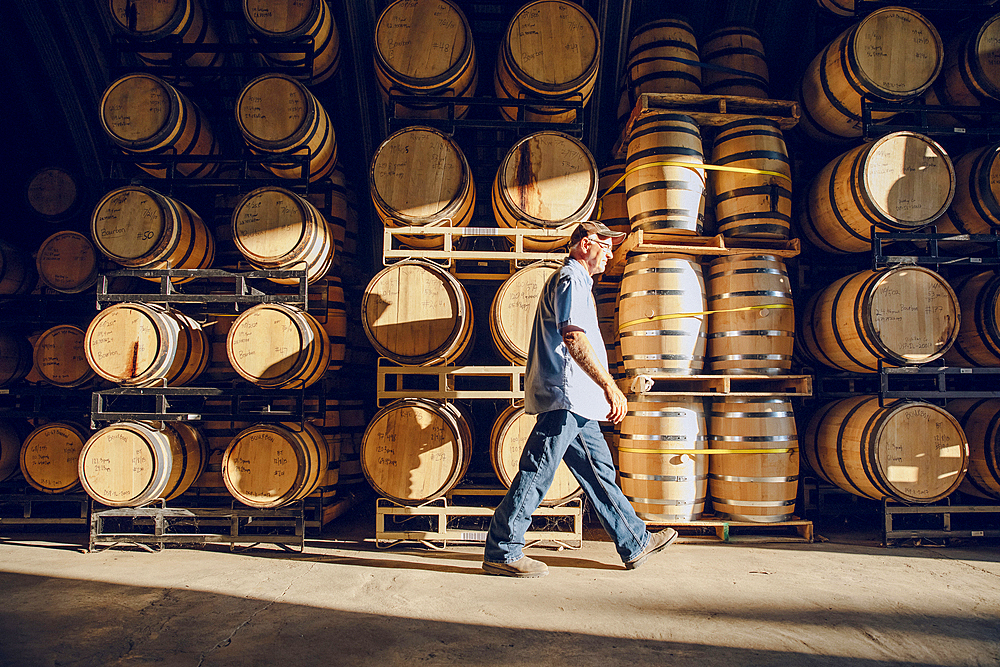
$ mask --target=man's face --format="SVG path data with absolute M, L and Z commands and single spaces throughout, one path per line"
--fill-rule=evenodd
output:
M 591 275 L 602 273 L 605 269 L 608 261 L 613 255 L 612 242 L 610 238 L 601 238 L 595 235 L 591 235 L 582 239 L 581 244 L 585 252 L 581 260 L 588 269 Z

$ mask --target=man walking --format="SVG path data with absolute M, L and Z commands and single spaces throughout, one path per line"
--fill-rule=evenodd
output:
M 615 469 L 598 421 L 606 418 L 617 424 L 625 417 L 627 401 L 608 371 L 606 350 L 600 333 L 595 303 L 592 295 L 593 275 L 603 272 L 612 253 L 612 241 L 625 235 L 608 229 L 602 222 L 581 222 L 570 238 L 569 256 L 562 267 L 544 285 L 535 314 L 529 346 L 525 380 L 525 413 L 538 415 L 536 424 L 526 443 L 512 485 L 493 515 L 486 543 L 483 569 L 490 574 L 518 577 L 541 577 L 549 573 L 546 564 L 523 555 L 524 537 L 534 513 L 549 488 L 560 462 L 564 460 L 592 503 L 605 530 L 611 536 L 626 568 L 633 569 L 643 564 L 648 556 L 671 544 L 678 534 L 671 528 L 651 534 L 615 482 Z

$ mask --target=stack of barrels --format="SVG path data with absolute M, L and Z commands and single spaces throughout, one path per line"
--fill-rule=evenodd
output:
M 541 287 L 558 267 L 557 260 L 577 222 L 591 219 L 596 209 L 600 177 L 594 157 L 580 140 L 565 132 L 540 128 L 540 124 L 583 122 L 579 107 L 587 105 L 597 80 L 600 46 L 597 24 L 578 4 L 561 0 L 536 0 L 516 10 L 501 38 L 492 79 L 495 96 L 519 104 L 493 106 L 503 120 L 537 124 L 497 150 L 488 206 L 476 205 L 477 186 L 459 139 L 420 122 L 425 118 L 483 116 L 474 102 L 477 78 L 474 37 L 462 10 L 449 0 L 396 1 L 385 8 L 375 28 L 375 68 L 381 91 L 393 116 L 411 121 L 377 147 L 370 168 L 371 200 L 386 229 L 406 227 L 407 231 L 386 236 L 387 243 L 413 252 L 410 257 L 387 266 L 369 281 L 362 306 L 362 324 L 371 344 L 387 363 L 414 366 L 480 363 L 497 354 L 513 366 L 525 365 L 532 319 Z M 427 399 L 406 399 L 384 406 L 372 420 L 364 438 L 363 466 L 366 477 L 379 494 L 400 503 L 419 503 L 447 493 L 465 476 L 473 451 L 470 405 Z M 492 219 L 483 226 L 516 230 L 498 239 L 511 252 L 552 252 L 555 257 L 510 270 L 496 290 L 487 317 L 475 318 L 468 286 L 440 264 L 421 258 L 422 250 L 456 250 L 465 247 L 462 236 L 441 229 L 472 226 L 481 209 L 492 210 Z M 516 475 L 520 450 L 535 421 L 519 403 L 502 408 L 489 431 L 489 461 L 500 482 L 508 486 Z M 575 479 L 563 468 L 546 502 L 560 502 L 580 493 Z M 474 333 L 488 325 L 494 348 L 483 345 L 488 339 Z
M 88 236 L 65 228 L 40 246 L 36 262 L 0 243 L 0 294 L 21 294 L 34 288 L 83 295 L 106 269 L 175 270 L 168 293 L 231 294 L 243 288 L 228 278 L 209 279 L 187 269 L 268 270 L 276 292 L 286 294 L 301 281 L 290 271 L 304 270 L 310 310 L 273 298 L 240 312 L 204 313 L 170 303 L 146 303 L 137 284 L 111 284 L 136 298 L 104 308 L 82 327 L 62 323 L 34 336 L 34 356 L 24 340 L 0 335 L 0 385 L 26 379 L 68 389 L 197 385 L 230 386 L 241 380 L 270 391 L 260 401 L 293 415 L 297 403 L 289 391 L 324 384 L 323 397 L 299 406 L 301 422 L 238 423 L 227 418 L 200 423 L 122 421 L 94 432 L 74 421 L 43 423 L 32 432 L 3 423 L 0 479 L 19 464 L 26 482 L 43 492 L 56 493 L 82 488 L 102 505 L 124 507 L 220 491 L 253 508 L 277 507 L 321 493 L 323 501 L 338 489 L 342 462 L 347 482 L 360 483 L 360 430 L 365 424 L 363 403 L 334 389 L 348 359 L 347 305 L 340 273 L 357 249 L 357 204 L 337 163 L 338 151 L 333 121 L 316 94 L 338 72 L 341 42 L 327 0 L 282 3 L 243 1 L 244 28 L 260 51 L 248 56 L 267 71 L 246 83 L 230 110 L 206 103 L 220 77 L 245 76 L 217 45 L 220 35 L 209 5 L 201 0 L 163 3 L 107 1 L 106 11 L 128 40 L 152 45 L 138 54 L 140 69 L 111 82 L 100 101 L 99 118 L 106 136 L 134 165 L 143 182 L 107 191 L 91 209 Z M 76 188 L 60 169 L 50 169 L 32 179 L 28 198 L 45 219 L 57 221 L 82 208 Z M 215 197 L 215 211 L 196 186 L 237 178 L 239 197 Z M 164 43 L 204 46 L 182 63 L 163 54 Z M 262 168 L 236 172 L 226 165 L 244 154 L 255 156 Z M 205 398 L 204 415 L 229 414 L 237 405 L 213 405 Z M 226 145 L 229 136 L 243 137 L 241 147 Z M 218 130 L 228 112 L 232 132 Z M 274 186 L 275 178 L 287 181 L 287 187 Z M 159 275 L 142 276 L 159 283 Z
M 990 46 L 1000 25 L 1000 15 L 970 21 L 943 39 L 934 25 L 914 9 L 885 6 L 852 23 L 815 56 L 798 85 L 802 138 L 840 152 L 818 168 L 796 218 L 800 233 L 814 251 L 813 291 L 801 313 L 798 351 L 821 372 L 877 373 L 883 367 L 949 364 L 968 367 L 1000 365 L 993 341 L 992 286 L 995 276 L 961 267 L 898 265 L 831 276 L 821 269 L 826 257 L 849 267 L 853 258 L 872 251 L 873 233 L 938 231 L 948 234 L 992 234 L 997 228 L 998 179 L 989 176 L 999 146 L 951 139 L 982 120 L 975 112 L 1000 102 L 993 72 L 996 50 Z M 822 402 L 808 420 L 803 437 L 803 458 L 818 477 L 862 498 L 924 504 L 941 500 L 958 490 L 979 497 L 1000 499 L 995 438 L 988 424 L 999 411 L 991 399 L 951 399 L 943 407 L 923 401 L 885 401 L 875 394 Z M 874 102 L 917 101 L 929 105 L 930 130 L 940 129 L 941 142 L 912 131 L 880 131 L 877 124 L 891 121 L 897 109 L 870 111 L 870 121 L 863 120 L 861 95 Z M 819 2 L 836 14 L 851 15 L 854 3 Z M 954 237 L 958 254 L 976 255 L 978 247 Z M 933 113 L 934 105 L 963 106 L 969 113 Z M 865 121 L 871 139 L 861 142 Z
M 629 398 L 628 413 L 613 436 L 621 486 L 641 517 L 649 521 L 676 522 L 696 520 L 712 510 L 717 517 L 757 522 L 777 522 L 793 516 L 798 476 L 797 431 L 791 402 L 785 397 L 703 399 L 644 396 L 641 376 L 688 376 L 704 374 L 779 375 L 791 372 L 795 322 L 789 274 L 781 257 L 760 250 L 703 260 L 699 254 L 645 252 L 628 256 L 621 276 L 604 276 L 596 289 L 599 313 L 613 368 L 637 390 Z M 791 165 L 781 128 L 772 119 L 752 117 L 717 126 L 700 125 L 686 114 L 663 111 L 635 116 L 623 141 L 627 160 L 603 169 L 601 219 L 625 232 L 642 232 L 645 243 L 670 243 L 671 238 L 719 234 L 737 239 L 779 241 L 790 238 L 791 214 Z M 760 39 L 750 27 L 727 27 L 711 33 L 700 47 L 688 21 L 675 16 L 641 25 L 632 33 L 618 119 L 624 124 L 639 96 L 645 93 L 686 93 L 768 98 L 768 73 Z

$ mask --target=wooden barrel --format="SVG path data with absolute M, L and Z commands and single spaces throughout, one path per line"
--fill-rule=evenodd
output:
M 710 457 L 708 486 L 715 514 L 721 519 L 767 523 L 785 521 L 793 518 L 799 478 L 799 445 L 792 405 L 790 399 L 769 397 L 739 398 L 713 399 L 710 410 L 709 437 L 714 454 Z
M 647 22 L 638 28 L 630 40 L 628 48 L 627 70 L 633 102 L 642 93 L 701 93 L 702 73 L 700 63 L 698 45 L 691 26 L 685 19 L 674 17 Z
M 853 17 L 855 12 L 855 4 L 854 0 L 816 0 L 817 5 L 833 14 L 843 17 Z
M 78 327 L 71 325 L 57 325 L 41 333 L 34 344 L 34 367 L 44 382 L 53 386 L 66 388 L 79 387 L 88 383 L 96 376 L 85 355 L 85 332 Z
M 751 28 L 743 26 L 732 26 L 714 30 L 701 45 L 701 59 L 706 65 L 702 75 L 702 90 L 704 94 L 716 95 L 739 96 L 765 99 L 769 97 L 769 76 L 765 53 L 759 33 Z
M 387 267 L 373 277 L 365 289 L 362 304 L 362 323 L 368 339 L 379 354 L 402 364 L 419 365 L 446 363 L 459 359 L 471 340 L 473 323 L 472 303 L 466 290 L 450 273 L 434 264 L 418 260 L 406 260 Z
M 969 234 L 978 234 L 987 235 L 1000 228 L 1000 144 L 994 144 L 965 152 L 954 160 L 956 183 L 954 198 L 950 206 L 935 223 L 939 233 Z
M 504 282 L 496 293 L 491 306 L 489 324 L 491 333 L 497 348 L 506 359 L 515 365 L 523 365 L 527 362 L 531 331 L 537 306 L 544 284 L 563 264 L 553 261 L 539 261 L 531 264 L 517 271 Z
M 616 111 L 617 125 L 616 127 L 619 132 L 625 127 L 627 121 L 635 107 L 635 101 L 632 96 L 628 72 L 627 71 L 619 78 L 618 91 L 618 103 Z
M 964 493 L 983 498 L 1000 499 L 1000 432 L 997 427 L 1000 423 L 1000 399 L 990 398 L 981 399 L 962 399 L 952 400 L 947 403 L 946 408 L 958 421 L 966 436 L 969 449 L 969 463 L 967 473 L 958 489 Z
M 1000 14 L 996 14 L 960 33 L 949 40 L 944 51 L 942 70 L 928 92 L 926 103 L 953 106 L 975 107 L 982 106 L 993 107 L 1000 99 L 1000 50 L 996 47 L 1000 36 Z
M 581 141 L 564 133 L 552 131 L 542 131 L 524 137 L 511 148 L 500 165 L 493 183 L 492 204 L 495 217 L 500 227 L 554 230 L 560 228 L 566 229 L 576 223 L 588 220 L 596 207 L 599 185 L 599 172 L 592 154 Z M 524 236 L 523 249 L 539 252 L 551 250 L 567 244 L 569 237 L 563 232 L 561 237 Z
M 219 41 L 213 25 L 206 14 L 201 0 L 174 0 L 166 3 L 161 0 L 107 0 L 106 5 L 115 24 L 130 40 L 140 42 L 180 43 L 186 45 L 214 45 Z M 206 52 L 193 51 L 181 64 L 194 67 L 207 67 L 220 66 L 223 61 L 223 53 L 210 47 Z M 151 66 L 173 66 L 177 64 L 174 53 L 160 51 L 137 54 L 142 62 Z
M 339 34 L 327 0 L 285 0 L 277 2 L 270 0 L 243 0 L 243 13 L 254 40 L 262 45 L 264 60 L 273 68 L 308 68 L 305 74 L 297 74 L 296 77 L 310 84 L 320 84 L 336 74 L 341 55 Z M 293 42 L 301 44 L 303 40 L 311 40 L 311 52 L 300 53 L 267 52 L 267 44 L 272 43 L 286 45 Z M 313 59 L 309 67 L 309 56 Z
M 77 293 L 85 291 L 94 286 L 97 280 L 99 270 L 97 252 L 89 238 L 77 231 L 59 231 L 48 237 L 39 247 L 35 262 L 39 278 L 44 285 L 58 292 L 65 293 Z
M 585 10 L 577 4 L 563 0 L 536 0 L 521 8 L 509 24 L 500 46 L 494 80 L 496 96 L 503 99 L 534 99 L 551 102 L 556 106 L 501 107 L 501 115 L 508 120 L 563 123 L 581 120 L 577 111 L 558 106 L 559 101 L 579 101 L 587 105 L 596 82 L 600 59 L 600 34 L 597 24 Z
M 619 302 L 621 290 L 621 276 L 612 276 L 606 272 L 599 275 L 594 288 L 594 296 L 598 319 L 598 323 L 605 346 L 609 367 L 609 371 L 614 378 L 622 377 L 623 371 L 619 338 Z
M 348 236 L 350 236 L 352 246 L 347 258 L 353 258 L 356 253 L 357 229 L 357 198 L 348 182 L 339 162 L 332 174 L 315 188 L 310 188 L 310 192 L 303 196 L 321 211 L 331 230 L 335 250 L 332 268 L 341 268 L 347 261 L 344 256 L 347 252 Z
M 790 234 L 792 203 L 791 165 L 782 133 L 776 122 L 763 118 L 755 118 L 728 123 L 718 128 L 713 148 L 712 163 L 719 166 L 772 172 L 764 175 L 712 170 L 710 178 L 712 184 L 717 231 L 725 236 L 738 237 L 787 239 Z
M 962 316 L 958 332 L 953 345 L 945 352 L 944 359 L 950 365 L 995 367 L 1000 366 L 1000 276 L 991 271 L 965 275 L 953 281 L 952 285 L 957 296 Z
M 19 470 L 19 459 L 23 438 L 22 427 L 9 420 L 0 419 L 0 482 L 6 481 Z
M 795 336 L 795 318 L 790 280 L 783 261 L 773 255 L 740 255 L 721 256 L 710 263 L 706 283 L 708 309 L 711 313 L 708 320 L 707 356 L 709 371 L 725 374 L 781 374 L 790 372 Z
M 317 382 L 329 366 L 331 351 L 329 336 L 315 318 L 299 308 L 280 303 L 255 305 L 238 317 L 229 331 L 226 348 L 231 365 L 243 378 L 258 386 L 272 389 L 308 387 Z
M 360 398 L 340 399 L 339 411 L 341 439 L 340 462 L 338 480 L 338 486 L 348 490 L 367 485 L 366 479 L 362 470 L 361 457 L 364 436 L 368 423 L 367 413 L 365 409 L 366 401 Z
M 91 322 L 87 329 L 84 341 L 84 349 L 87 361 L 95 373 L 107 380 L 123 385 L 139 387 L 159 385 L 165 381 L 168 386 L 178 386 L 190 383 L 202 373 L 208 364 L 210 347 L 206 336 L 197 322 L 179 311 L 168 309 L 158 304 L 134 303 L 122 303 L 113 305 L 100 312 Z
M 53 223 L 62 222 L 74 216 L 80 207 L 82 197 L 76 176 L 69 171 L 60 167 L 46 167 L 36 171 L 28 181 L 25 192 L 29 207 L 40 219 Z
M 958 488 L 968 468 L 969 450 L 965 436 L 957 420 L 943 408 L 920 401 L 895 400 L 879 408 L 879 397 L 873 395 L 848 398 L 826 404 L 813 415 L 803 436 L 802 445 L 811 467 L 825 480 L 852 494 L 876 500 L 888 499 L 910 504 L 931 503 L 946 497 Z
M 310 497 L 328 498 L 336 493 L 340 487 L 340 471 L 343 445 L 346 435 L 341 427 L 339 400 L 328 397 L 324 400 L 315 401 L 311 400 L 307 402 L 308 408 L 315 410 L 320 416 L 310 421 L 322 435 L 327 448 L 328 462 L 327 469 L 320 474 L 320 480 Z
M 598 219 L 606 225 L 609 229 L 627 234 L 632 230 L 628 214 L 625 184 L 625 161 L 618 161 L 599 170 L 599 210 Z
M 251 152 L 264 158 L 263 166 L 278 177 L 290 179 L 308 178 L 310 182 L 318 181 L 329 175 L 336 165 L 338 152 L 334 128 L 325 109 L 305 86 L 291 77 L 269 72 L 253 80 L 242 91 L 236 104 L 236 119 L 244 139 Z
M 0 240 L 0 295 L 14 295 L 27 294 L 33 290 L 37 282 L 38 277 L 27 253 L 19 248 Z
M 165 81 L 153 75 L 142 73 L 132 73 L 119 78 L 106 89 L 101 102 L 101 121 L 106 134 L 127 154 L 140 158 L 148 157 L 150 162 L 141 162 L 135 165 L 155 177 L 163 178 L 173 174 L 194 178 L 212 176 L 219 165 L 212 159 L 220 154 L 220 148 L 207 119 L 198 107 L 182 93 Z
M 95 208 L 91 220 L 91 235 L 97 249 L 114 262 L 126 268 L 139 269 L 203 269 L 211 266 L 215 255 L 215 241 L 202 219 L 186 204 L 141 186 L 124 186 L 105 195 Z M 170 279 L 174 283 L 183 283 L 192 279 L 178 277 Z M 151 278 L 156 283 L 160 278 Z
M 472 433 L 468 421 L 454 404 L 428 399 L 402 399 L 383 408 L 375 415 L 365 431 L 361 453 L 362 467 L 365 477 L 378 494 L 403 504 L 420 504 L 443 495 L 452 489 L 464 476 L 470 461 L 472 450 Z
M 205 442 L 198 430 L 181 422 L 150 422 L 122 421 L 95 432 L 86 442 L 80 454 L 78 472 L 80 481 L 87 494 L 100 504 L 113 507 L 129 507 L 140 506 L 157 499 L 171 500 L 185 492 L 202 472 L 208 455 Z
M 691 521 L 700 519 L 705 509 L 708 481 L 708 460 L 700 452 L 708 448 L 705 412 L 702 399 L 685 397 L 657 399 L 640 395 L 629 400 L 626 415 L 619 426 L 618 465 L 621 489 L 641 519 L 649 521 Z
M 694 235 L 704 233 L 704 220 L 706 175 L 704 169 L 660 164 L 665 162 L 698 165 L 705 164 L 699 128 L 691 117 L 680 114 L 654 113 L 641 118 L 633 124 L 628 143 L 626 187 L 627 205 L 632 231 L 638 231 Z
M 813 180 L 800 223 L 801 230 L 809 241 L 819 249 L 833 253 L 867 252 L 871 247 L 871 228 L 880 231 L 915 231 L 932 223 L 947 210 L 955 194 L 955 171 L 951 160 L 941 146 L 927 136 L 905 131 L 892 133 L 848 151 L 828 163 Z
M 508 406 L 497 418 L 492 428 L 490 436 L 490 460 L 494 470 L 501 483 L 509 489 L 519 471 L 519 461 L 526 442 L 536 424 L 537 416 L 526 414 L 522 404 Z M 557 469 L 553 480 L 541 503 L 546 506 L 559 505 L 582 494 L 581 486 L 563 460 Z
M 374 61 L 376 77 L 383 100 L 388 103 L 390 93 L 405 96 L 457 97 L 474 97 L 478 80 L 476 53 L 471 29 L 462 10 L 450 0 L 395 0 L 383 11 L 375 27 Z M 397 118 L 447 118 L 452 114 L 459 119 L 467 114 L 469 107 L 437 103 L 424 103 L 409 100 L 397 102 L 391 111 Z
M 370 170 L 370 193 L 377 213 L 385 227 L 425 226 L 465 227 L 471 221 L 475 206 L 475 186 L 469 165 L 461 149 L 453 139 L 441 131 L 430 127 L 411 126 L 398 131 L 386 139 L 376 150 Z M 413 248 L 441 248 L 445 244 L 442 236 L 398 235 L 394 238 Z
M 859 22 L 846 30 L 822 50 L 809 64 L 798 87 L 801 116 L 798 127 L 812 140 L 830 143 L 849 141 L 862 136 L 861 97 L 865 96 L 876 101 L 895 102 L 917 97 L 924 93 L 941 71 L 944 51 L 940 36 L 934 26 L 916 11 L 901 7 L 885 7 L 872 12 Z M 896 114 L 891 112 L 871 112 L 874 122 L 887 119 Z
M 691 375 L 700 373 L 704 367 L 706 343 L 707 315 L 706 293 L 701 266 L 693 256 L 657 253 L 631 255 L 627 260 L 622 278 L 619 311 L 620 344 L 623 364 L 627 375 L 652 374 Z
M 32 369 L 32 345 L 23 337 L 3 332 L 0 332 L 0 387 L 5 387 L 24 379 Z
M 265 270 L 305 270 L 308 284 L 314 283 L 324 277 L 332 265 L 335 249 L 331 229 L 320 211 L 306 199 L 286 189 L 273 186 L 266 186 L 249 192 L 233 210 L 231 219 L 233 240 L 240 253 L 254 267 Z M 298 284 L 298 278 L 279 278 L 268 279 L 279 284 Z
M 328 449 L 324 438 L 317 428 L 308 422 L 301 423 L 256 424 L 240 432 L 224 452 L 222 463 L 223 481 L 234 498 L 246 505 L 258 508 L 275 508 L 300 500 L 312 493 L 325 477 L 329 462 Z
M 311 287 L 309 291 L 310 313 L 326 333 L 330 342 L 331 350 L 327 371 L 338 371 L 342 369 L 346 358 L 348 342 L 348 308 L 341 278 L 337 276 L 330 276 Z
M 958 299 L 951 287 L 940 275 L 923 267 L 900 265 L 893 268 L 855 273 L 839 279 L 812 297 L 805 307 L 802 323 L 803 342 L 809 354 L 818 362 L 842 370 L 865 373 L 877 371 L 879 360 L 888 367 L 927 363 L 943 356 L 954 342 L 959 330 L 961 315 Z
M 79 458 L 84 446 L 90 435 L 90 431 L 79 424 L 63 421 L 53 421 L 36 428 L 25 438 L 20 451 L 20 469 L 26 481 L 34 488 L 44 493 L 57 494 L 73 491 L 80 487 L 79 470 Z

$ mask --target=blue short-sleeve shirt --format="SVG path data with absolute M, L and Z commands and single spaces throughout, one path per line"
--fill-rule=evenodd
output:
M 525 385 L 525 409 L 528 414 L 537 414 L 558 409 L 566 409 L 588 419 L 605 420 L 611 408 L 602 389 L 573 359 L 563 341 L 561 332 L 564 327 L 571 326 L 581 329 L 587 337 L 599 362 L 608 369 L 606 349 L 599 328 L 595 301 L 592 294 L 593 280 L 583 264 L 568 257 L 561 268 L 549 278 L 543 287 L 535 314 L 529 345 Z

